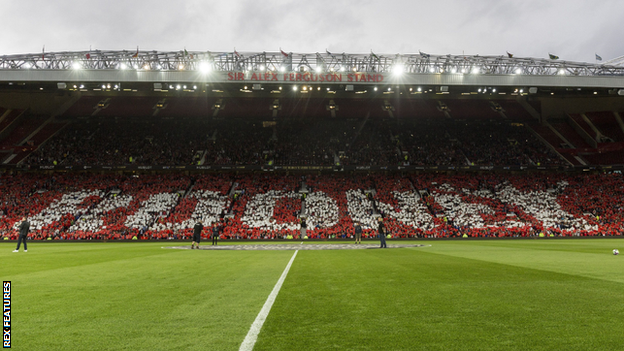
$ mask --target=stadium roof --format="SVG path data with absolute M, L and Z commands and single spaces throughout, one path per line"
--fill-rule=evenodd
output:
M 143 51 L 96 51 L 86 51 L 9 55 L 0 57 L 0 82 L 149 82 L 176 83 L 180 82 L 211 83 L 246 82 L 250 83 L 275 82 L 283 83 L 366 84 L 374 83 L 394 84 L 461 85 L 488 86 L 524 86 L 624 88 L 624 67 L 613 65 L 563 61 L 553 54 L 549 59 L 515 57 L 511 54 L 504 56 L 433 55 L 421 52 L 414 54 L 364 54 L 330 53 L 242 52 L 177 51 L 173 52 Z

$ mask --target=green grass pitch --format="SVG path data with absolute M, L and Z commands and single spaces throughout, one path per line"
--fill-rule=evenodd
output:
M 624 257 L 612 255 L 612 249 L 624 249 L 624 239 L 541 240 L 419 241 L 430 246 L 417 248 L 307 251 L 299 252 L 259 335 L 254 350 L 614 350 L 624 348 Z M 29 252 L 12 253 L 15 243 L 0 243 L 1 277 L 12 282 L 12 345 L 17 350 L 237 350 L 294 251 L 222 251 L 161 249 L 173 243 L 47 243 L 29 242 Z

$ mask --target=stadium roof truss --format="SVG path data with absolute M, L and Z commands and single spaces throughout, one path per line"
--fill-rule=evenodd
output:
M 497 81 L 487 80 L 488 76 L 524 77 L 520 80 L 513 78 L 506 79 L 508 84 L 584 86 L 593 81 L 592 86 L 624 88 L 624 67 L 610 64 L 597 64 L 535 58 L 520 58 L 503 56 L 431 55 L 423 53 L 413 54 L 357 54 L 261 52 L 216 52 L 180 51 L 170 52 L 148 51 L 96 51 L 62 52 L 13 55 L 5 55 L 0 58 L 0 81 L 15 80 L 35 81 L 40 80 L 102 80 L 109 76 L 111 81 L 178 81 L 182 80 L 197 81 L 228 81 L 227 74 L 233 72 L 248 74 L 252 72 L 279 73 L 342 74 L 380 74 L 386 77 L 385 82 L 399 82 L 398 75 L 428 77 L 422 83 L 456 84 L 506 84 L 501 79 Z M 92 72 L 91 77 L 85 73 L 76 75 L 75 71 Z M 563 77 L 584 79 L 569 79 L 561 81 Z M 463 79 L 477 76 L 482 78 Z M 136 77 L 140 71 L 143 77 Z M 155 76 L 158 72 L 166 75 Z M 117 75 L 111 72 L 124 72 Z

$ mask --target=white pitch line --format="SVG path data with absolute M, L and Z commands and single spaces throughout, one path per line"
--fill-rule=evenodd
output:
M 267 299 L 263 307 L 252 324 L 245 339 L 238 350 L 243 351 L 249 351 L 253 350 L 255 344 L 259 333 L 268 315 L 285 279 L 294 260 L 297 254 L 298 250 L 296 250 L 276 284 Z

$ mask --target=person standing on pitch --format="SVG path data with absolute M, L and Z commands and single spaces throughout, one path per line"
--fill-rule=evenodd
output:
M 201 233 L 203 229 L 203 224 L 201 220 L 194 225 L 193 232 L 192 246 L 191 249 L 195 248 L 199 249 L 199 245 L 201 238 Z
M 21 242 L 23 242 L 24 248 L 24 252 L 27 252 L 27 238 L 29 230 L 30 224 L 27 220 L 26 217 L 22 217 L 22 222 L 19 227 L 19 234 L 17 248 L 12 252 L 19 252 L 19 250 Z
M 355 232 L 355 240 L 356 238 L 355 244 L 361 244 L 362 228 L 359 222 L 357 221 L 356 220 L 354 228 Z
M 386 230 L 383 222 L 383 218 L 382 217 L 378 217 L 378 232 L 380 240 L 380 244 L 381 244 L 380 248 L 387 248 L 386 243 Z
M 219 229 L 218 224 L 216 221 L 214 224 L 213 222 L 212 233 L 212 245 L 217 245 L 217 241 L 219 234 Z

